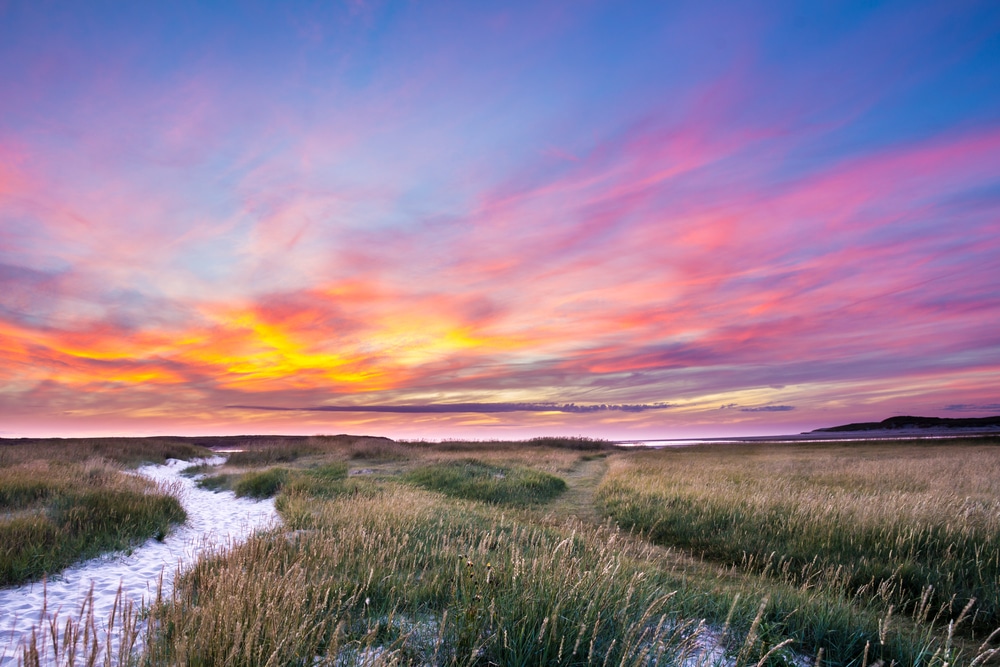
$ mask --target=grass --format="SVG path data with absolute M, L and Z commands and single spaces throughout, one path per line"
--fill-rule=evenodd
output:
M 128 467 L 133 467 L 143 463 L 163 464 L 167 459 L 187 460 L 212 456 L 212 452 L 189 439 L 177 437 L 154 437 L 150 438 L 91 438 L 69 439 L 57 438 L 37 439 L 33 438 L 5 439 L 0 438 L 0 468 L 36 461 L 84 462 L 95 459 L 102 459 L 115 462 Z
M 406 477 L 408 481 L 427 489 L 440 492 L 453 497 L 505 505 L 525 506 L 547 502 L 566 490 L 565 480 L 548 473 L 521 466 L 506 466 L 492 465 L 473 459 L 467 459 L 420 467 L 410 472 Z
M 386 438 L 346 435 L 330 436 L 256 436 L 199 438 L 195 440 L 202 445 L 233 450 L 228 456 L 228 465 L 242 467 L 265 467 L 277 464 L 286 464 L 313 457 L 332 457 L 358 459 L 373 459 L 390 460 L 407 458 L 408 446 Z
M 659 658 L 662 665 L 693 653 L 704 627 L 686 619 L 684 595 L 671 587 L 680 580 L 657 563 L 650 547 L 613 529 L 570 525 L 558 529 L 534 525 L 522 518 L 500 518 L 485 505 L 472 505 L 419 489 L 369 479 L 367 492 L 323 501 L 300 494 L 285 496 L 283 512 L 295 537 L 261 536 L 212 561 L 203 561 L 182 580 L 173 599 L 152 612 L 160 631 L 148 649 L 149 664 L 213 664 L 217 665 L 314 664 L 353 664 L 378 655 L 377 664 L 420 664 L 453 665 L 639 664 Z M 746 649 L 743 664 L 755 663 L 773 644 L 761 634 Z
M 281 468 L 271 468 L 265 471 L 244 473 L 233 485 L 233 489 L 238 497 L 248 497 L 258 499 L 273 497 L 281 488 L 288 478 L 288 470 Z
M 172 526 L 186 520 L 185 512 L 170 490 L 124 472 L 121 466 L 101 459 L 80 463 L 66 462 L 28 461 L 0 468 L 0 585 L 13 585 L 51 575 L 74 563 L 109 551 L 126 550 L 151 537 L 163 538 Z
M 997 664 L 992 605 L 997 605 L 997 523 L 1000 519 L 1000 449 L 983 443 L 710 447 L 657 451 L 625 451 L 570 442 L 468 443 L 402 443 L 351 436 L 290 440 L 299 449 L 294 459 L 264 463 L 270 454 L 228 465 L 204 483 L 274 494 L 285 526 L 199 562 L 178 583 L 170 596 L 148 610 L 144 655 L 128 658 L 134 664 L 249 665 L 694 665 L 705 644 L 721 647 L 698 664 L 872 667 L 878 664 L 929 667 Z M 27 484 L 11 493 L 38 504 L 48 491 Z M 121 614 L 122 646 L 137 629 L 132 616 Z M 260 452 L 281 447 L 274 439 L 254 441 Z
M 291 470 L 279 467 L 274 467 L 263 470 L 253 470 L 241 473 L 223 473 L 206 475 L 196 482 L 198 487 L 214 491 L 232 490 L 239 497 L 250 497 L 258 500 L 275 496 L 284 488 L 303 491 L 318 496 L 331 496 L 342 492 L 349 468 L 344 462 L 332 462 L 300 470 Z
M 598 493 L 600 509 L 623 527 L 639 531 L 654 543 L 682 548 L 703 558 L 767 580 L 814 591 L 833 602 L 846 602 L 909 626 L 980 640 L 1000 623 L 1000 448 L 983 444 L 821 445 L 713 447 L 642 453 L 615 460 Z M 795 633 L 831 647 L 852 633 L 882 647 L 877 628 L 845 620 L 837 621 L 803 618 L 795 621 Z M 923 648 L 898 646 L 883 657 L 916 662 Z

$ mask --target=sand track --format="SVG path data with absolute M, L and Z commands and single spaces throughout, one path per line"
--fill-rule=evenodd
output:
M 140 467 L 137 472 L 150 479 L 168 484 L 177 490 L 177 494 L 188 515 L 186 523 L 172 531 L 163 542 L 151 539 L 128 554 L 120 553 L 110 554 L 71 567 L 47 581 L 0 589 L 0 667 L 11 667 L 18 664 L 18 646 L 30 638 L 32 629 L 57 618 L 61 626 L 68 617 L 76 620 L 93 590 L 93 610 L 99 633 L 112 610 L 120 589 L 123 599 L 139 607 L 154 600 L 162 578 L 163 594 L 169 594 L 177 572 L 195 562 L 199 557 L 243 540 L 254 531 L 275 525 L 279 521 L 272 500 L 258 501 L 238 498 L 231 492 L 217 493 L 196 488 L 194 480 L 179 474 L 186 468 L 206 461 L 189 462 L 170 460 L 165 465 Z M 224 460 L 220 457 L 207 462 L 217 464 Z M 49 658 L 50 665 L 64 661 Z

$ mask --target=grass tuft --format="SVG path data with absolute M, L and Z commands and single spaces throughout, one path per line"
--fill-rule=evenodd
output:
M 270 498 L 277 494 L 288 479 L 289 471 L 283 468 L 272 468 L 262 471 L 246 472 L 233 483 L 233 490 L 238 497 L 248 497 L 258 499 Z
M 415 469 L 406 476 L 407 480 L 419 486 L 455 497 L 497 504 L 525 506 L 547 502 L 565 491 L 566 485 L 564 480 L 554 475 L 522 466 L 505 466 L 485 463 L 474 459 L 449 461 Z

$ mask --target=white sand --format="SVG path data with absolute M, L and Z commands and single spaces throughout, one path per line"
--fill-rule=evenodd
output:
M 141 467 L 138 473 L 152 480 L 169 484 L 183 504 L 188 516 L 187 522 L 171 532 L 162 543 L 152 538 L 129 554 L 112 554 L 74 566 L 55 576 L 44 585 L 40 582 L 11 588 L 0 588 L 0 667 L 11 667 L 18 664 L 18 645 L 30 638 L 32 627 L 58 616 L 61 626 L 67 618 L 77 619 L 92 587 L 94 613 L 99 629 L 110 615 L 120 587 L 124 599 L 138 606 L 155 600 L 162 575 L 163 595 L 169 594 L 177 571 L 195 562 L 199 556 L 216 551 L 243 540 L 254 531 L 276 525 L 278 518 L 272 500 L 258 501 L 238 498 L 231 492 L 217 493 L 196 488 L 194 480 L 179 475 L 185 468 L 200 463 L 221 464 L 225 459 L 217 457 L 211 460 L 189 462 L 169 460 L 166 465 Z M 50 657 L 50 665 L 58 662 Z M 40 617 L 44 605 L 46 614 Z

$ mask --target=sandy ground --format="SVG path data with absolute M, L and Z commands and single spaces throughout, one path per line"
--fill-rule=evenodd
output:
M 124 600 L 140 606 L 155 599 L 162 578 L 163 594 L 169 593 L 178 570 L 190 565 L 200 556 L 239 542 L 256 530 L 276 525 L 278 518 L 272 500 L 258 501 L 238 498 L 231 492 L 215 492 L 197 489 L 194 480 L 179 475 L 183 469 L 206 461 L 189 462 L 170 460 L 166 465 L 141 467 L 137 473 L 154 480 L 172 485 L 188 514 L 187 522 L 170 533 L 162 543 L 152 539 L 128 554 L 111 554 L 71 567 L 48 581 L 0 589 L 0 667 L 12 667 L 18 664 L 18 645 L 30 638 L 33 627 L 49 626 L 52 619 L 58 619 L 60 627 L 67 618 L 77 618 L 92 589 L 94 614 L 100 631 L 110 616 L 120 589 Z M 67 655 L 57 659 L 49 657 L 48 664 L 63 663 Z M 221 456 L 207 462 L 219 465 L 224 460 Z

